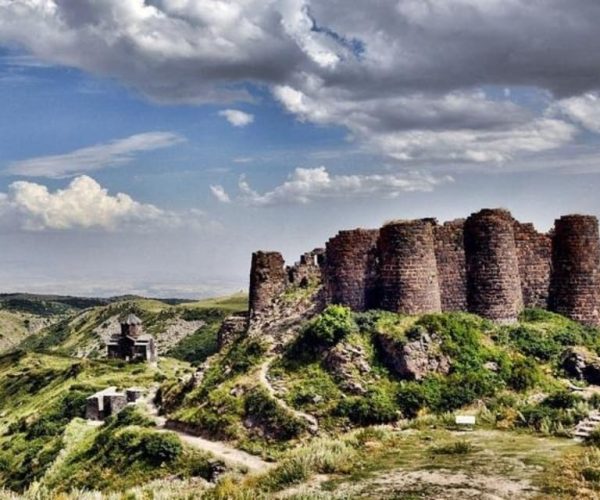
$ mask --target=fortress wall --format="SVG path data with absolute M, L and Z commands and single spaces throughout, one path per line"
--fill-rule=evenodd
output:
M 467 311 L 467 297 L 466 266 L 464 246 L 464 218 L 453 221 L 447 222 L 440 226 L 434 226 L 435 246 L 435 251 L 441 299 L 441 307 L 443 311 Z
M 378 306 L 379 298 L 377 268 L 376 244 L 379 234 L 379 230 L 358 229 L 354 230 L 341 231 L 334 237 L 329 240 L 326 245 L 324 271 L 324 291 L 326 303 L 340 304 L 345 305 L 356 311 L 361 311 Z
M 550 298 L 549 302 L 551 310 L 588 325 L 599 325 L 600 321 L 598 308 L 600 303 L 600 246 L 598 224 L 597 218 L 593 216 L 575 215 L 566 215 L 555 221 L 554 232 L 552 239 L 552 273 Z
M 281 254 L 277 252 L 269 252 L 259 251 L 254 253 L 253 252 L 250 276 L 250 314 L 253 316 L 259 313 L 271 304 L 273 300 L 283 293 L 286 287 L 286 273 L 284 267 L 284 260 Z
M 470 216 L 465 223 L 465 249 L 467 268 L 467 297 L 469 311 L 498 322 L 505 323 L 515 322 L 523 306 L 519 266 L 513 226 L 514 220 L 508 211 L 499 209 L 485 209 Z
M 288 280 L 288 284 L 303 287 L 305 287 L 312 283 L 321 281 L 321 269 L 324 264 L 325 253 L 325 249 L 317 248 L 310 252 L 304 253 L 300 258 L 299 262 L 287 268 Z
M 382 293 L 382 307 L 387 310 L 410 314 L 415 314 L 441 311 L 441 300 L 436 261 L 433 229 L 435 221 L 428 219 L 419 220 L 394 222 L 386 225 L 380 230 L 379 251 L 380 257 L 380 274 Z
M 537 232 L 532 224 L 525 224 L 514 221 L 514 227 L 515 243 L 516 243 L 523 300 L 524 306 L 528 308 L 547 308 L 550 283 L 552 247 L 550 235 Z

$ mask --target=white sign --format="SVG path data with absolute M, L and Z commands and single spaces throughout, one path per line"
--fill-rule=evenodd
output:
M 456 415 L 455 418 L 455 423 L 459 425 L 475 425 L 476 421 L 476 417 L 471 415 Z

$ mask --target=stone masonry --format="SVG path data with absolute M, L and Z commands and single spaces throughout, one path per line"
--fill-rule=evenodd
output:
M 441 298 L 441 306 L 443 311 L 467 311 L 467 293 L 466 270 L 464 242 L 464 218 L 453 221 L 447 222 L 440 226 L 434 227 L 435 241 L 435 250 Z
M 514 221 L 514 234 L 520 273 L 523 302 L 526 308 L 547 308 L 548 304 L 550 282 L 552 247 L 552 241 L 549 235 L 537 232 L 532 223 L 525 224 Z
M 468 311 L 501 323 L 514 322 L 524 307 L 547 308 L 588 325 L 600 325 L 600 240 L 597 220 L 594 216 L 572 215 L 562 217 L 555 222 L 555 228 L 548 234 L 538 233 L 532 225 L 517 222 L 508 211 L 500 209 L 484 209 L 464 220 L 460 219 L 439 225 L 432 219 L 392 222 L 379 229 L 358 229 L 340 232 L 327 242 L 325 250 L 318 249 L 303 255 L 298 263 L 285 269 L 281 254 L 274 252 L 257 252 L 253 255 L 250 282 L 250 322 L 261 311 L 271 306 L 286 289 L 311 283 L 321 287 L 315 302 L 320 307 L 332 303 L 345 305 L 357 311 L 379 308 L 410 314 L 441 311 Z
M 384 225 L 380 232 L 379 247 L 382 300 L 381 305 L 384 309 L 409 314 L 417 314 L 441 311 L 441 300 L 434 245 L 434 236 L 433 231 L 434 221 L 427 219 L 422 220 L 393 222 Z
M 597 217 L 580 215 L 568 215 L 556 220 L 552 242 L 552 267 L 550 309 L 564 315 L 588 325 L 600 325 L 599 313 L 600 301 L 600 247 Z
M 467 267 L 467 295 L 469 311 L 501 323 L 514 323 L 523 307 L 523 303 L 517 253 L 513 228 L 514 220 L 508 211 L 485 209 L 468 217 L 465 223 L 465 247 Z
M 341 231 L 326 243 L 324 275 L 325 299 L 327 303 L 340 304 L 346 305 L 357 311 L 363 311 L 377 306 L 379 301 L 378 292 L 376 247 L 379 234 L 379 230 L 373 230 L 355 229 L 357 230 Z
M 250 277 L 250 295 L 249 299 L 250 307 L 250 315 L 253 316 L 259 313 L 266 308 L 280 295 L 285 291 L 287 281 L 284 266 L 284 260 L 281 254 L 277 252 L 271 252 L 257 251 L 252 256 L 252 263 Z

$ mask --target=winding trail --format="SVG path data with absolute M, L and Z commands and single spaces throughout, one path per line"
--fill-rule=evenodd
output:
M 271 364 L 275 358 L 273 357 L 268 357 L 263 363 L 260 368 L 259 375 L 259 381 L 280 406 L 298 418 L 308 422 L 310 432 L 316 434 L 319 429 L 319 425 L 317 419 L 312 415 L 295 409 L 291 407 L 282 399 L 278 395 L 274 387 L 273 387 L 268 379 L 267 374 Z
M 158 432 L 172 432 L 178 435 L 182 441 L 191 446 L 209 452 L 222 461 L 231 466 L 243 468 L 252 473 L 264 472 L 275 466 L 275 463 L 267 462 L 256 456 L 236 448 L 222 441 L 214 441 L 190 434 L 177 429 L 168 428 L 166 424 L 166 418 L 159 415 L 158 409 L 154 402 L 155 391 L 150 391 L 149 396 L 144 399 L 150 416 L 155 421 Z

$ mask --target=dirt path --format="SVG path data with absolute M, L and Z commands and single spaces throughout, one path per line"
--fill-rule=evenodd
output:
M 201 437 L 186 433 L 180 430 L 166 428 L 166 419 L 158 414 L 158 409 L 154 403 L 154 397 L 155 391 L 150 391 L 149 395 L 144 401 L 148 409 L 148 412 L 155 422 L 157 426 L 157 430 L 161 432 L 173 432 L 179 436 L 181 440 L 189 445 L 210 453 L 227 464 L 233 466 L 241 467 L 252 473 L 263 472 L 273 467 L 275 464 L 263 460 L 259 457 L 240 450 L 224 442 L 209 440 Z
M 268 380 L 267 374 L 271 364 L 275 358 L 270 357 L 260 366 L 259 379 L 260 383 L 266 388 L 269 393 L 276 401 L 279 405 L 297 417 L 308 422 L 309 426 L 309 430 L 313 433 L 317 433 L 319 429 L 318 421 L 315 417 L 307 413 L 295 409 L 291 407 L 283 400 L 278 396 L 276 391 Z

